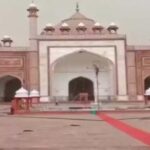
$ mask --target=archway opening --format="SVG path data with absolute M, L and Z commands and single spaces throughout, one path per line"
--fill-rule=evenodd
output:
M 66 101 L 74 99 L 76 99 L 74 96 L 82 92 L 79 85 L 78 91 L 74 92 L 73 87 L 75 87 L 78 85 L 71 86 L 69 82 L 78 77 L 83 77 L 89 79 L 94 83 L 92 84 L 88 87 L 92 87 L 93 85 L 94 90 L 93 89 L 88 91 L 88 92 L 88 94 L 92 92 L 89 92 L 89 91 L 93 91 L 95 92 L 89 95 L 94 95 L 94 94 L 99 95 L 99 98 L 104 100 L 109 99 L 110 96 L 115 97 L 117 92 L 116 76 L 116 72 L 115 65 L 109 58 L 103 56 L 86 51 L 78 51 L 61 57 L 52 63 L 51 67 L 50 69 L 54 71 L 50 71 L 50 94 L 52 98 L 57 99 L 62 99 L 62 101 Z M 89 96 L 89 99 L 94 99 L 93 97 Z M 96 68 L 98 68 L 98 72 L 97 74 Z M 77 81 L 76 79 L 76 83 L 77 85 Z
M 82 77 L 77 77 L 79 78 L 76 78 L 70 81 L 69 84 L 69 100 L 79 100 L 79 95 L 83 93 L 87 93 L 88 97 L 89 102 L 90 101 L 94 100 L 94 93 L 93 82 L 90 80 L 86 78 Z
M 10 102 L 13 98 L 15 94 L 15 93 L 21 86 L 21 82 L 18 78 L 11 76 L 8 75 L 8 76 L 1 77 L 0 80 L 0 100 L 6 102 Z
M 150 89 L 150 76 L 148 76 L 144 81 L 144 90 L 148 89 L 149 87 Z

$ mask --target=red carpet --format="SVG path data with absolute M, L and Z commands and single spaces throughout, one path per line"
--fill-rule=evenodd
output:
M 111 117 L 103 113 L 99 113 L 98 116 L 105 121 L 114 127 L 122 131 L 136 139 L 144 143 L 145 144 L 150 146 L 150 133 L 144 131 L 137 128 L 135 128 L 125 123 Z

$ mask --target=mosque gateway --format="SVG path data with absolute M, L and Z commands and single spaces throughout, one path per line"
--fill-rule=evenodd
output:
M 98 102 L 98 100 L 120 101 L 139 100 L 143 100 L 143 95 L 145 90 L 150 87 L 150 46 L 139 46 L 127 45 L 127 41 L 126 36 L 118 33 L 119 28 L 115 23 L 111 23 L 106 28 L 102 24 L 84 16 L 77 6 L 75 13 L 70 17 L 61 21 L 56 25 L 48 23 L 39 34 L 37 30 L 38 10 L 37 6 L 32 2 L 27 10 L 28 11 L 29 27 L 29 47 L 15 47 L 11 46 L 12 41 L 11 37 L 5 35 L 2 40 L 0 50 L 0 101 L 11 101 L 15 91 L 19 89 L 22 86 L 29 90 L 35 89 L 40 91 L 41 101 L 51 101 L 56 100 L 65 102 L 82 100 L 89 101 Z

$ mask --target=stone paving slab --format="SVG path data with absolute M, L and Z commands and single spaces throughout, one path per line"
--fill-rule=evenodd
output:
M 122 121 L 128 124 L 137 128 L 141 128 L 139 129 L 146 131 L 150 133 L 150 125 L 149 127 L 150 123 L 150 112 L 147 112 L 143 113 L 139 112 L 133 113 L 134 112 L 130 113 L 111 113 L 113 114 L 108 113 L 109 115 L 120 120 L 121 121 Z
M 135 145 L 135 147 L 131 146 L 133 147 L 130 146 L 126 147 L 128 146 L 124 147 L 115 146 L 117 147 L 113 146 L 115 147 L 101 147 L 101 149 L 99 150 L 149 150 L 149 147 L 142 146 L 138 147 L 140 146 L 136 147 Z M 63 149 L 55 148 L 50 148 L 38 147 L 36 148 L 0 148 L 0 150 L 63 150 Z M 77 146 L 76 150 L 97 150 L 97 148 L 88 148 L 90 149 L 84 148 L 79 148 L 81 147 L 78 148 Z M 71 148 L 67 148 L 67 149 L 64 150 L 75 150 Z
M 10 110 L 10 105 L 1 105 L 0 108 L 0 150 L 16 150 L 37 149 L 42 150 L 46 149 L 59 150 L 116 150 L 149 150 L 150 148 L 139 141 L 131 137 L 111 126 L 93 114 L 48 114 L 47 115 L 43 114 L 35 115 L 7 115 Z M 124 122 L 128 123 L 133 126 L 147 131 L 148 133 L 150 130 L 150 125 L 149 127 L 150 121 L 150 112 L 143 112 L 145 113 L 140 112 L 136 113 L 132 112 L 133 113 L 108 113 L 113 117 L 119 119 Z
M 112 127 L 102 120 L 98 121 L 98 117 L 96 115 L 88 114 L 83 115 L 77 114 L 78 115 L 72 114 L 74 115 L 56 115 L 50 116 L 52 115 L 42 116 L 43 115 L 35 116 L 26 116 L 22 117 L 16 116 L 7 116 L 0 117 L 0 136 L 1 134 L 0 143 L 0 147 L 3 149 L 13 149 L 17 150 L 17 148 L 31 149 L 32 148 L 59 150 L 118 150 L 147 150 L 150 148 L 140 142 L 134 139 L 122 132 Z

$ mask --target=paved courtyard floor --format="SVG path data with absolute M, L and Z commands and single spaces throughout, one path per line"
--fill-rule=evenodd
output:
M 0 119 L 0 150 L 28 150 L 32 149 L 47 150 L 150 150 L 150 112 L 141 112 L 124 113 L 119 113 L 107 113 L 103 114 L 116 120 L 118 120 L 114 123 L 102 117 L 101 113 L 96 115 L 92 114 L 63 114 L 29 115 L 5 115 L 1 114 Z M 139 139 L 129 135 L 132 130 L 127 130 L 125 126 L 121 131 L 119 128 L 119 123 L 117 121 L 127 125 L 135 128 L 141 131 L 144 131 L 143 135 L 147 143 L 145 143 Z M 129 134 L 125 133 L 129 131 Z
M 28 150 L 32 149 L 45 150 L 150 150 L 150 110 L 146 111 L 142 111 L 141 109 L 130 112 L 121 110 L 120 112 L 113 111 L 111 112 L 100 111 L 100 113 L 94 114 L 85 112 L 81 113 L 53 113 L 41 114 L 43 113 L 26 115 L 8 115 L 8 112 L 10 112 L 10 105 L 5 105 L 0 105 L 0 150 Z

